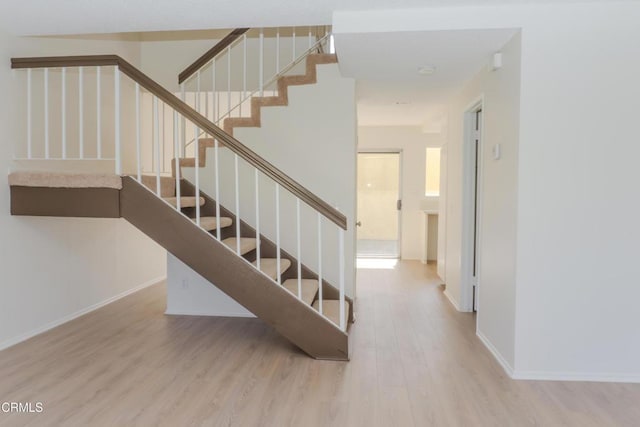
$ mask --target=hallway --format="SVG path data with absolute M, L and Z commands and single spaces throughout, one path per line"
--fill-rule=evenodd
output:
M 571 426 L 637 425 L 640 414 L 640 385 L 592 383 L 530 382 L 510 380 L 476 336 L 474 315 L 456 312 L 443 295 L 433 267 L 411 261 L 384 269 L 364 268 L 358 270 L 358 299 L 356 305 L 356 322 L 351 328 L 352 357 L 350 363 L 314 361 L 297 350 L 258 319 L 164 316 L 165 285 L 156 285 L 0 353 L 0 401 L 43 402 L 43 414 L 0 414 L 0 426 L 39 425 L 107 425 L 364 426 L 518 426 L 522 425 Z M 394 263 L 387 259 L 383 262 L 388 267 Z

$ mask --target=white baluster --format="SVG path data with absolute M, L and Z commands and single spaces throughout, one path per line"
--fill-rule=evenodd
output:
M 339 285 L 340 323 L 340 328 L 345 331 L 345 309 L 344 305 L 345 299 L 345 262 L 344 255 L 345 251 L 344 244 L 344 230 L 341 228 L 338 229 L 339 239 Z
M 186 120 L 184 116 L 181 116 L 181 139 L 182 157 L 186 157 Z M 180 93 L 182 102 L 186 102 L 186 95 L 185 84 L 184 82 L 180 84 Z
M 320 314 L 323 314 L 323 282 L 322 259 L 322 215 L 318 212 L 317 216 L 318 222 L 317 221 L 318 244 L 318 281 L 319 287 L 318 291 L 319 311 Z
M 279 26 L 276 30 L 276 75 L 279 74 L 280 70 L 280 31 Z
M 227 106 L 226 110 L 228 113 L 230 118 L 231 116 L 231 58 L 231 48 L 230 45 L 227 49 L 227 61 L 228 59 L 227 68 Z
M 78 131 L 79 135 L 79 158 L 84 160 L 84 108 L 83 104 L 84 98 L 83 89 L 84 71 L 83 67 L 79 67 L 78 76 L 78 103 L 79 107 L 78 111 L 79 117 L 78 125 L 79 127 Z
M 196 201 L 195 203 L 196 207 L 196 223 L 199 227 L 201 223 L 200 218 L 200 209 L 201 211 L 200 202 L 200 147 L 199 130 L 197 126 L 194 126 L 195 144 L 195 185 L 196 189 L 195 193 Z
M 217 124 L 218 118 L 217 116 L 218 112 L 218 102 L 216 94 L 216 58 L 213 58 L 212 63 L 212 122 Z
M 277 283 L 281 285 L 281 274 L 280 261 L 281 257 L 280 252 L 280 185 L 276 183 L 275 191 L 276 205 L 276 251 L 277 249 L 276 257 L 277 263 L 276 267 L 277 271 Z
M 122 174 L 121 144 L 120 123 L 120 75 L 119 70 L 116 65 L 114 68 L 114 88 L 115 94 L 114 99 L 115 109 L 114 107 L 115 123 L 115 130 L 114 128 L 115 136 L 115 172 L 118 176 Z
M 260 254 L 260 242 L 261 244 L 260 228 L 259 189 L 259 173 L 258 169 L 255 169 L 255 201 L 256 223 L 256 264 L 259 271 L 261 267 Z
M 28 68 L 27 71 L 27 158 L 30 159 L 32 158 L 32 69 Z
M 162 111 L 160 116 L 161 118 L 161 172 L 166 172 L 166 138 L 165 107 L 165 103 L 162 101 L 161 108 Z
M 196 91 L 194 99 L 194 109 L 198 112 L 200 112 L 201 108 L 200 98 L 201 84 L 200 70 L 198 70 L 196 74 Z
M 65 159 L 67 158 L 67 152 L 66 129 L 66 68 L 62 68 L 61 73 L 61 134 L 62 154 L 62 158 Z
M 311 48 L 313 44 L 312 39 L 312 28 L 310 27 L 308 27 L 308 46 L 309 50 Z
M 295 61 L 296 57 L 296 29 L 297 28 L 293 27 L 292 32 L 292 61 Z
M 297 235 L 297 266 L 298 288 L 298 298 L 302 300 L 302 274 L 301 251 L 301 230 L 300 199 L 296 197 L 296 213 Z
M 137 170 L 137 178 L 139 182 L 142 182 L 141 175 L 142 177 L 141 156 L 141 140 L 140 117 L 140 85 L 136 81 L 135 88 L 135 111 L 136 131 L 136 148 Z
M 259 40 L 260 45 L 259 48 L 259 89 L 261 98 L 264 94 L 264 31 L 262 28 L 260 29 Z
M 214 141 L 214 156 L 215 170 L 215 174 L 216 212 L 216 223 L 219 224 L 220 222 L 220 202 L 219 169 L 219 143 L 217 137 Z M 217 240 L 221 240 L 221 229 L 219 226 L 216 231 Z
M 238 155 L 236 154 L 234 155 L 235 173 L 235 199 L 236 221 L 235 220 L 236 228 L 236 251 L 238 255 L 241 255 L 240 234 L 240 222 L 241 224 L 240 215 L 240 200 L 239 177 L 239 162 Z
M 49 138 L 49 71 L 46 67 L 44 70 L 44 129 L 45 151 L 45 159 L 49 159 L 50 155 Z
M 97 153 L 96 158 L 101 159 L 102 157 L 102 145 L 101 141 L 102 137 L 101 132 L 101 74 L 101 68 L 97 66 L 96 71 L 96 93 L 97 91 L 96 100 L 96 135 Z
M 156 172 L 156 192 L 158 197 L 161 197 L 161 189 L 160 166 L 160 159 L 159 136 L 159 117 L 158 98 L 154 95 L 153 102 L 153 133 L 154 155 L 154 161 L 155 163 L 154 168 Z
M 174 165 L 175 169 L 176 191 L 176 208 L 179 213 L 181 209 L 181 195 L 180 176 L 181 172 L 179 160 L 180 156 L 179 129 L 179 125 L 178 114 L 174 109 L 174 123 L 173 121 L 174 129 Z
M 247 38 L 246 33 L 243 36 L 243 86 L 242 93 L 239 106 L 239 114 L 242 118 L 242 105 L 245 98 L 247 87 Z

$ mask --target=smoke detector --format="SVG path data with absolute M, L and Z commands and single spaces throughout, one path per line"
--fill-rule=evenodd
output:
M 431 75 L 435 72 L 436 68 L 435 66 L 427 65 L 423 66 L 418 67 L 418 74 L 421 75 Z

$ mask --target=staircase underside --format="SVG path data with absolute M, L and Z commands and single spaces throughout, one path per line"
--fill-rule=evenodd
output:
M 190 219 L 184 216 L 131 177 L 123 177 L 121 187 L 113 185 L 77 188 L 42 186 L 28 186 L 34 184 L 10 180 L 11 190 L 11 215 L 76 217 L 124 218 L 221 290 L 271 326 L 309 355 L 317 359 L 348 360 L 348 335 L 321 315 L 312 307 L 301 302 L 283 286 L 279 285 L 257 270 L 245 259 L 237 255 L 224 243 L 212 238 Z M 333 289 L 323 286 L 330 294 Z

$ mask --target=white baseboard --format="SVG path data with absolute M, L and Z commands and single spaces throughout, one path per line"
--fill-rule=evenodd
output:
M 445 289 L 443 293 L 454 307 L 457 311 L 461 312 L 462 311 L 457 303 L 448 292 L 446 289 Z
M 11 338 L 0 343 L 0 351 L 13 346 L 61 325 L 98 309 L 125 297 L 162 281 L 166 280 L 166 276 L 153 279 L 105 300 L 97 303 L 78 311 L 46 324 L 40 327 L 19 336 Z
M 240 312 L 222 312 L 218 313 L 206 312 L 189 312 L 187 313 L 183 312 L 179 312 L 167 310 L 164 315 L 179 316 L 195 316 L 218 317 L 227 317 L 250 318 L 256 318 L 256 316 L 250 313 L 249 314 Z
M 629 383 L 640 383 L 640 374 L 634 374 L 626 375 L 622 374 L 600 373 L 566 372 L 525 371 L 514 371 L 512 378 L 520 380 L 533 380 L 556 381 L 575 381 L 598 382 Z
M 501 354 L 496 347 L 492 344 L 490 340 L 479 331 L 476 331 L 476 334 L 480 340 L 499 363 L 505 372 L 510 378 L 514 378 L 514 369 L 506 360 Z
M 255 315 L 250 313 L 247 316 L 247 313 L 235 312 L 213 313 L 209 311 L 200 313 L 197 312 L 183 313 L 168 310 L 163 313 L 169 316 L 195 316 L 218 317 L 243 317 L 249 319 L 255 319 L 256 317 Z

